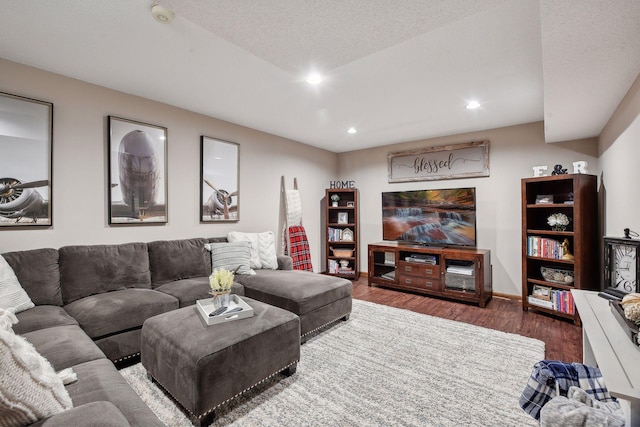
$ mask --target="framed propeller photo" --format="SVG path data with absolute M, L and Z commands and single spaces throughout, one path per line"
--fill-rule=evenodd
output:
M 167 128 L 112 116 L 108 116 L 109 136 L 109 189 L 109 224 L 148 224 L 168 222 L 167 197 Z
M 201 136 L 201 154 L 200 205 L 200 222 L 204 223 L 225 221 L 230 222 L 239 221 L 239 144 L 205 136 Z
M 0 92 L 0 154 L 0 216 L 0 227 L 52 226 L 52 193 L 51 189 L 52 177 L 52 150 L 53 104 L 51 103 Z

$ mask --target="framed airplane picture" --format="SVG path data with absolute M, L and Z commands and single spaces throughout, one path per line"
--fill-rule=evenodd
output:
M 200 194 L 200 223 L 225 221 L 230 222 L 239 220 L 239 145 L 235 143 L 221 140 L 201 135 L 201 165 Z
M 52 145 L 53 123 L 53 104 L 51 103 L 0 92 L 0 154 L 0 216 L 0 227 L 45 226 L 52 226 Z
M 109 115 L 108 120 L 109 135 L 108 139 L 109 201 L 109 224 L 148 224 L 168 222 L 167 198 L 167 128 L 161 127 Z

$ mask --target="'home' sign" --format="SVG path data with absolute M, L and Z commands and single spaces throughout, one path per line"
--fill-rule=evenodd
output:
M 352 180 L 348 181 L 341 181 L 333 180 L 335 181 L 330 181 L 330 188 L 333 189 L 355 189 L 355 181 Z

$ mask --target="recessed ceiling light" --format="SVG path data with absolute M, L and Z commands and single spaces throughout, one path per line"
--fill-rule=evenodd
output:
M 316 73 L 311 73 L 306 79 L 307 83 L 311 84 L 316 85 L 322 82 L 322 77 L 320 74 Z
M 476 109 L 480 107 L 482 105 L 477 101 L 470 101 L 466 106 L 467 109 Z
M 352 134 L 356 134 L 358 132 L 356 128 L 352 127 L 350 127 L 347 131 L 347 133 Z

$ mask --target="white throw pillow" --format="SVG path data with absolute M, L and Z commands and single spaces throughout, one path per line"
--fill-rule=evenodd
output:
M 205 248 L 211 252 L 212 262 L 212 269 L 220 268 L 224 268 L 236 274 L 245 275 L 256 275 L 255 271 L 250 268 L 250 243 L 245 240 L 240 242 L 218 243 L 211 243 L 205 244 Z
M 2 426 L 24 426 L 72 408 L 72 401 L 61 380 L 56 373 L 48 360 L 38 353 L 33 346 L 21 336 L 15 334 L 12 329 L 0 328 L 0 372 L 2 372 L 2 381 L 0 381 L 0 418 Z M 0 324 L 8 323 L 13 324 L 16 320 L 14 315 L 9 311 L 0 308 Z
M 247 241 L 250 243 L 250 267 L 253 269 L 262 269 L 262 263 L 260 257 L 259 248 L 258 237 L 256 233 L 229 232 L 227 236 L 228 242 L 232 242 Z
M 13 270 L 4 257 L 0 256 L 0 308 L 7 309 L 13 308 L 17 313 L 34 307 L 34 304 L 26 292 L 20 284 Z
M 275 244 L 275 237 L 273 232 L 267 231 L 268 232 L 256 233 L 232 232 L 228 233 L 227 239 L 231 242 L 240 241 L 247 241 L 251 242 L 251 252 L 252 268 L 273 269 L 277 269 L 278 268 Z M 258 261 L 255 261 L 256 257 Z

